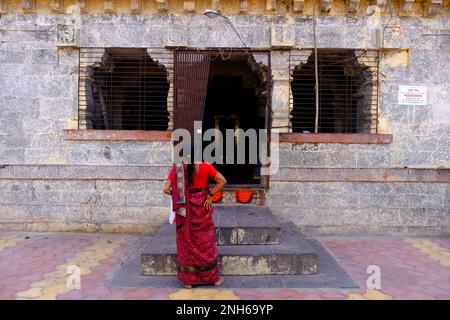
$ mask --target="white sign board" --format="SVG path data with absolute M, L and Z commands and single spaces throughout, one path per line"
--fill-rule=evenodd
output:
M 405 105 L 426 105 L 427 103 L 427 87 L 425 86 L 414 86 L 400 85 L 399 87 L 398 104 Z

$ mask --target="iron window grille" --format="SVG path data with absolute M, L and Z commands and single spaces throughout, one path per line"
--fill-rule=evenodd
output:
M 165 67 L 152 59 L 144 48 L 81 48 L 79 54 L 79 86 L 78 121 L 79 129 L 120 130 L 153 130 L 164 131 L 168 130 L 169 114 L 167 107 L 167 100 L 169 88 L 168 75 Z
M 377 133 L 379 89 L 379 54 L 377 50 L 320 49 L 318 49 L 319 113 L 316 112 L 316 107 L 314 55 L 314 50 L 310 49 L 291 50 L 290 59 L 290 77 L 291 91 L 290 95 L 291 117 L 291 132 L 315 133 L 315 122 L 318 116 L 318 124 L 317 133 Z

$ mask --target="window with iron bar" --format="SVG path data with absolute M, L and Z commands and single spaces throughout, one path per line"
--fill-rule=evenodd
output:
M 292 50 L 290 57 L 291 92 L 290 96 L 291 116 L 291 132 L 315 133 L 316 129 L 316 116 L 318 121 L 317 133 L 377 133 L 378 111 L 378 77 L 379 55 L 377 50 L 339 49 L 317 49 L 319 93 L 318 91 L 319 108 L 317 113 L 316 106 L 315 79 L 315 59 L 314 50 L 310 49 Z
M 79 59 L 79 129 L 118 130 L 151 130 L 164 131 L 168 130 L 169 114 L 167 108 L 167 99 L 169 88 L 167 72 L 165 67 L 152 59 L 144 48 L 81 48 Z

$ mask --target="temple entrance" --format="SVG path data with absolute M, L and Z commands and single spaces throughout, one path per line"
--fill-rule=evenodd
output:
M 268 115 L 270 108 L 269 85 L 270 51 L 251 51 L 235 49 L 216 49 L 204 50 L 182 49 L 175 51 L 174 68 L 174 129 L 182 128 L 188 130 L 193 135 L 198 134 L 193 125 L 197 121 L 202 121 L 203 132 L 209 129 L 215 129 L 221 132 L 223 139 L 219 149 L 223 151 L 223 157 L 212 154 L 215 158 L 222 158 L 222 163 L 213 163 L 225 176 L 228 182 L 227 186 L 267 187 L 267 177 L 261 175 L 261 162 L 259 158 L 259 140 L 266 144 L 268 139 L 260 139 L 259 134 L 259 129 L 269 129 Z M 253 130 L 253 139 L 248 138 L 249 130 Z M 203 146 L 204 150 L 211 142 L 206 140 Z M 232 129 L 231 135 L 226 133 L 228 129 Z M 262 134 L 267 135 L 269 130 L 265 130 Z M 235 131 L 243 133 L 243 135 L 235 134 Z M 250 146 L 255 147 L 250 154 Z
M 211 54 L 211 58 L 203 119 L 203 132 L 211 128 L 219 129 L 224 139 L 224 145 L 227 146 L 227 139 L 234 139 L 234 164 L 216 164 L 217 169 L 227 178 L 228 186 L 239 185 L 259 185 L 264 183 L 260 173 L 261 165 L 258 157 L 256 164 L 251 164 L 249 153 L 249 146 L 250 140 L 246 138 L 245 151 L 245 164 L 237 164 L 237 144 L 239 137 L 236 135 L 232 137 L 226 135 L 226 129 L 240 129 L 244 130 L 253 129 L 257 132 L 261 129 L 267 128 L 268 95 L 267 66 L 256 62 L 253 55 L 245 52 L 236 52 L 228 53 L 219 52 Z M 205 146 L 209 143 L 205 142 Z

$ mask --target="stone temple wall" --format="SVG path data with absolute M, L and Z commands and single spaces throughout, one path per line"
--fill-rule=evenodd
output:
M 69 15 L 46 13 L 7 13 L 0 17 L 0 230 L 74 230 L 120 232 L 152 232 L 168 215 L 168 199 L 163 197 L 160 191 L 171 160 L 171 144 L 168 140 L 120 141 L 116 139 L 88 140 L 67 139 L 66 129 L 78 129 L 78 61 L 79 47 L 137 47 L 141 48 L 208 47 L 243 47 L 241 42 L 225 22 L 198 14 L 181 13 L 121 14 L 81 14 L 78 42 L 70 46 L 57 45 L 58 26 L 70 22 Z M 392 142 L 383 144 L 299 142 L 283 142 L 280 147 L 280 172 L 270 179 L 266 202 L 279 217 L 291 219 L 308 234 L 389 233 L 440 234 L 449 232 L 450 194 L 448 171 L 450 167 L 450 63 L 448 57 L 450 20 L 444 14 L 433 17 L 382 17 L 377 25 L 366 15 L 345 16 L 321 15 L 318 19 L 318 47 L 326 48 L 380 49 L 380 91 L 378 134 L 392 134 Z M 289 50 L 312 47 L 312 19 L 305 15 L 231 14 L 229 18 L 250 48 L 272 48 L 272 123 L 283 132 L 289 133 Z M 288 176 L 289 169 L 309 169 L 319 177 L 323 169 L 364 169 L 368 179 L 344 181 L 333 177 L 306 182 L 302 174 Z M 427 179 L 419 174 L 414 180 L 373 180 L 368 169 L 440 170 L 439 179 Z M 428 101 L 426 106 L 406 106 L 397 104 L 398 86 L 403 84 L 424 85 L 428 87 Z

